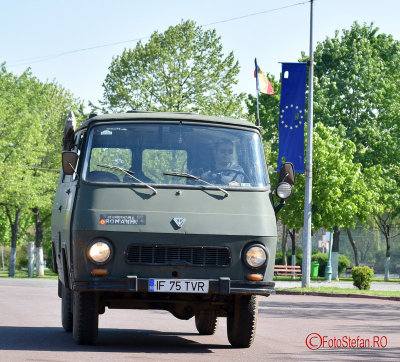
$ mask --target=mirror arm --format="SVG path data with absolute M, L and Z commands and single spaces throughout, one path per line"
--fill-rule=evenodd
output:
M 69 162 L 68 161 L 69 166 L 73 169 L 73 170 L 76 175 L 77 172 L 73 165 Z
M 289 175 L 289 173 L 286 173 L 286 174 L 283 178 L 281 182 L 285 182 L 286 179 Z
M 278 212 L 282 209 L 285 204 L 285 200 L 284 199 L 280 199 L 280 203 L 278 205 L 274 206 L 274 211 L 276 216 Z
M 71 167 L 74 172 L 76 179 L 77 180 L 79 180 L 79 176 L 77 172 L 77 169 L 73 167 L 73 166 L 69 161 L 68 163 L 70 167 Z

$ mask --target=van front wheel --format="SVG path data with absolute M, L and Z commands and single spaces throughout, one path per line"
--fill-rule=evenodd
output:
M 200 335 L 211 335 L 215 334 L 218 322 L 218 319 L 215 311 L 201 311 L 195 315 L 195 322 L 196 328 L 198 331 Z
M 63 327 L 66 332 L 72 332 L 73 326 L 72 300 L 72 294 L 71 290 L 66 287 L 66 286 L 62 284 L 61 287 L 62 300 L 61 304 L 62 324 Z
M 73 292 L 73 338 L 77 344 L 90 345 L 96 342 L 98 335 L 98 297 L 95 293 L 89 292 Z
M 253 295 L 245 295 L 241 296 L 236 296 L 234 300 L 233 311 L 229 312 L 227 318 L 227 329 L 228 339 L 231 345 L 236 348 L 247 348 L 251 346 L 254 340 L 256 329 L 258 310 L 258 305 L 257 296 Z

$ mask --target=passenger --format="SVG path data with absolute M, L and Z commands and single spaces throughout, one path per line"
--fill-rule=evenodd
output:
M 213 150 L 213 155 L 215 163 L 213 169 L 202 173 L 201 178 L 211 183 L 235 186 L 239 186 L 244 180 L 245 175 L 243 169 L 240 165 L 233 162 L 233 142 L 226 138 L 219 141 L 215 146 Z

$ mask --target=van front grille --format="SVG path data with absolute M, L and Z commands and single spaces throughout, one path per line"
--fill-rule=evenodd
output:
M 126 261 L 130 264 L 164 265 L 178 265 L 216 267 L 226 267 L 230 265 L 231 260 L 229 247 L 202 247 L 198 246 L 192 247 L 162 246 L 157 245 L 153 246 L 131 245 L 127 247 L 126 256 Z

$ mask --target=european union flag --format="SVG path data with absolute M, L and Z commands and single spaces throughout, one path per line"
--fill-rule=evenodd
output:
M 279 148 L 278 171 L 282 164 L 282 158 L 285 158 L 285 162 L 292 162 L 296 173 L 304 173 L 304 133 L 305 111 L 305 91 L 307 67 L 307 63 L 282 63 L 281 95 L 279 119 Z

